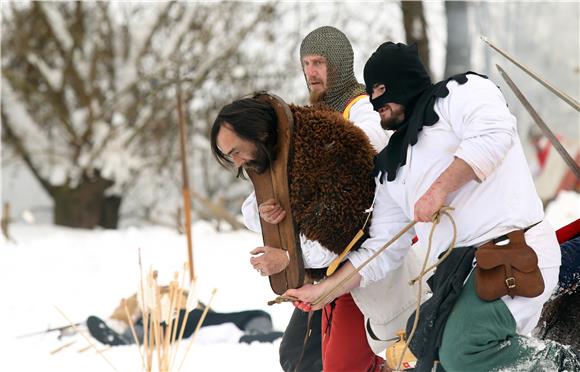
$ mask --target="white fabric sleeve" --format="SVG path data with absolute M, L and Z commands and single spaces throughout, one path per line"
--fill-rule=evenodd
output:
M 306 238 L 303 234 L 299 234 L 300 242 L 305 268 L 322 268 L 328 266 L 338 255 L 322 246 L 318 241 L 313 241 Z M 244 223 L 248 229 L 257 233 L 261 233 L 261 228 L 257 202 L 255 192 L 252 192 L 245 200 L 242 205 L 242 213 Z
M 480 182 L 484 181 L 502 162 L 517 137 L 516 118 L 510 113 L 505 100 L 499 89 L 490 80 L 474 75 L 468 75 L 469 81 L 465 84 L 455 86 L 448 100 L 440 100 L 443 104 L 440 108 L 448 118 L 454 132 L 461 138 L 461 142 L 454 155 L 468 163 L 474 171 Z
M 338 255 L 324 247 L 317 241 L 310 240 L 306 238 L 303 234 L 300 234 L 300 243 L 302 250 L 302 254 L 305 268 L 323 268 L 328 266 Z
M 358 250 L 349 253 L 348 258 L 353 266 L 357 268 L 362 264 L 385 244 L 405 227 L 410 221 L 389 194 L 386 185 L 377 184 L 377 194 L 369 232 L 370 238 L 366 240 Z M 412 228 L 404 234 L 362 269 L 358 272 L 362 277 L 360 286 L 365 287 L 372 283 L 380 280 L 384 278 L 388 272 L 398 268 L 402 263 L 411 246 L 416 231 Z
M 379 152 L 385 147 L 388 142 L 389 137 L 380 125 L 380 117 L 378 113 L 374 111 L 368 97 L 365 97 L 356 102 L 351 108 L 349 116 L 349 120 L 365 132 L 371 144 L 376 151 Z
M 252 192 L 244 201 L 242 205 L 241 210 L 243 218 L 244 223 L 248 229 L 257 233 L 261 233 L 261 228 L 257 202 L 255 192 Z

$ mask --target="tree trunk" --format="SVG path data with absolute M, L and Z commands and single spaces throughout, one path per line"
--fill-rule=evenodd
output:
M 406 37 L 406 43 L 409 45 L 416 43 L 418 50 L 420 59 L 429 75 L 431 76 L 429 51 L 429 42 L 426 30 L 426 23 L 422 1 L 401 1 L 403 20 Z
M 97 226 L 113 229 L 117 227 L 121 202 L 121 198 L 117 196 L 105 196 L 105 190 L 114 183 L 97 175 L 93 177 L 84 177 L 76 188 L 72 188 L 65 186 L 52 187 L 51 194 L 54 200 L 54 208 L 53 212 L 54 222 L 57 225 L 79 228 L 93 228 Z
M 445 9 L 447 21 L 447 40 L 446 61 L 444 78 L 468 71 L 470 66 L 470 36 L 468 24 L 467 11 L 468 3 L 463 1 L 445 1 Z

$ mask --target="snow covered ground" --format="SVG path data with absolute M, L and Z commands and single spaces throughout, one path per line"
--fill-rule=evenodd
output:
M 55 333 L 23 338 L 17 336 L 69 323 L 55 308 L 61 309 L 72 321 L 84 321 L 89 314 L 106 318 L 123 298 L 137 291 L 139 278 L 138 248 L 141 248 L 144 270 L 151 266 L 159 271 L 162 282 L 168 282 L 174 271 L 181 271 L 186 258 L 185 237 L 169 229 L 159 227 L 133 228 L 117 231 L 85 231 L 44 225 L 14 224 L 9 230 L 16 243 L 0 240 L 0 288 L 3 294 L 0 314 L 3 324 L 0 340 L 1 371 L 106 371 L 114 369 L 92 349 L 78 352 L 89 344 L 79 335 L 58 340 Z M 216 232 L 209 223 L 199 222 L 194 225 L 194 253 L 200 299 L 207 302 L 213 288 L 219 289 L 212 305 L 216 311 L 238 311 L 248 309 L 264 309 L 272 315 L 275 329 L 284 330 L 293 308 L 290 304 L 267 306 L 266 302 L 274 297 L 265 278 L 258 276 L 248 263 L 250 250 L 259 245 L 261 240 L 258 235 L 247 231 L 227 232 Z M 206 327 L 191 348 L 182 371 L 279 371 L 278 358 L 279 342 L 247 345 L 234 342 L 236 331 L 227 326 Z M 563 194 L 547 208 L 546 218 L 557 228 L 580 217 L 580 194 L 568 192 Z M 140 357 L 136 346 L 119 346 L 107 350 L 103 353 L 118 371 L 128 372 L 140 370 Z M 73 340 L 72 345 L 52 356 L 50 352 Z
M 2 358 L 2 371 L 100 371 L 114 370 L 93 350 L 78 352 L 89 344 L 80 336 L 67 337 L 58 341 L 56 333 L 17 339 L 19 335 L 68 324 L 56 308 L 60 309 L 73 321 L 84 321 L 90 314 L 106 318 L 119 303 L 120 299 L 137 291 L 139 278 L 138 248 L 141 248 L 144 270 L 151 266 L 159 271 L 161 282 L 168 282 L 176 270 L 180 272 L 187 258 L 185 237 L 169 229 L 160 227 L 132 228 L 120 231 L 87 231 L 42 225 L 13 224 L 10 231 L 16 243 L 2 242 L 0 250 L 0 283 L 3 295 L 0 317 L 3 321 L 3 329 L 0 333 L 0 354 Z M 276 330 L 284 330 L 293 309 L 291 304 L 267 306 L 266 302 L 274 298 L 267 280 L 256 273 L 248 262 L 250 256 L 249 251 L 260 244 L 261 238 L 255 233 L 244 231 L 217 233 L 210 224 L 199 222 L 194 227 L 194 242 L 195 264 L 200 301 L 208 302 L 213 287 L 218 289 L 212 307 L 217 311 L 239 311 L 249 309 L 262 309 L 271 313 Z M 239 337 L 238 330 L 224 325 L 205 328 L 189 352 L 183 371 L 279 371 L 278 358 L 279 340 L 274 343 L 239 344 L 234 341 Z M 140 371 L 141 359 L 135 345 L 114 347 L 103 353 L 120 372 Z M 74 344 L 52 356 L 50 352 L 74 339 Z

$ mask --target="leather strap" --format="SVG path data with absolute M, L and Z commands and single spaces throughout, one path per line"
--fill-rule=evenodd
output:
M 507 234 L 505 234 L 491 240 L 492 244 L 496 244 L 509 239 L 509 233 Z M 524 234 L 526 232 L 537 225 L 543 221 L 542 219 L 541 221 L 540 221 L 529 226 L 523 229 Z
M 302 349 L 294 370 L 296 372 L 300 372 L 299 368 L 301 363 L 303 359 L 306 348 L 306 345 L 310 337 L 311 333 L 312 321 L 314 312 L 310 311 L 308 314 L 307 324 L 305 337 L 304 338 Z M 318 310 L 321 311 L 323 310 Z
M 384 340 L 380 338 L 376 335 L 372 329 L 370 322 L 370 318 L 367 318 L 366 323 L 366 327 L 367 333 L 373 340 L 380 341 L 388 341 L 386 342 L 394 341 L 399 339 L 399 337 L 396 337 Z

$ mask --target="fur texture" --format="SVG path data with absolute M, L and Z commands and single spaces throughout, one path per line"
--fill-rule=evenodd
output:
M 367 137 L 362 130 L 343 118 L 341 114 L 322 107 L 307 107 L 290 105 L 294 117 L 293 156 L 289 165 L 290 197 L 293 216 L 300 232 L 311 240 L 316 240 L 331 251 L 340 254 L 363 225 L 366 217 L 365 210 L 371 205 L 374 194 L 375 184 L 372 176 L 374 151 Z

